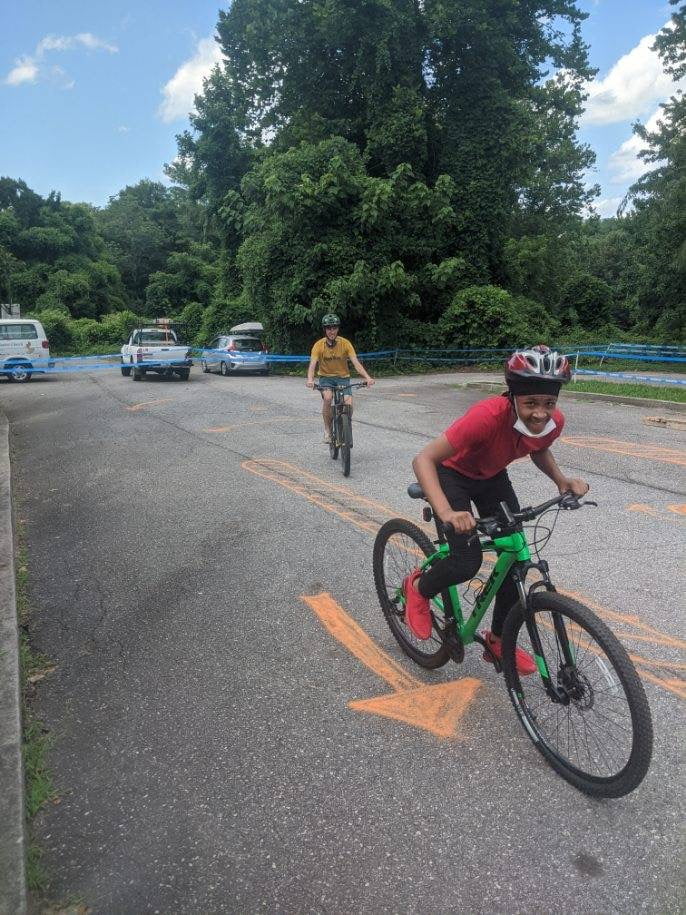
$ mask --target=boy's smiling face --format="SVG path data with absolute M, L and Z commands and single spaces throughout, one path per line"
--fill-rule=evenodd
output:
M 557 396 L 546 394 L 526 394 L 514 396 L 518 416 L 532 433 L 536 434 L 541 433 L 551 418 L 557 403 Z

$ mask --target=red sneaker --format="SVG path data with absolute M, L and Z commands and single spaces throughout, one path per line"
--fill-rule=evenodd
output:
M 537 668 L 534 660 L 530 654 L 520 648 L 516 648 L 515 653 L 517 673 L 521 676 L 527 676 L 536 672 Z M 502 662 L 502 641 L 500 637 L 496 636 L 491 631 L 484 631 L 483 636 L 491 652 L 498 660 Z M 490 663 L 493 663 L 492 659 L 485 650 L 482 658 Z
M 411 631 L 420 639 L 425 640 L 430 637 L 432 630 L 432 618 L 429 606 L 429 600 L 421 595 L 414 587 L 414 583 L 421 574 L 421 570 L 417 569 L 406 577 L 403 581 L 403 592 L 405 596 L 406 608 L 405 620 Z

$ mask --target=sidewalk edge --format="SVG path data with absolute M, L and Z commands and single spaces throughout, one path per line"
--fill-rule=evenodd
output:
M 9 423 L 4 414 L 0 413 L 0 915 L 24 915 L 27 906 L 26 887 L 24 798 L 24 786 L 22 756 L 21 708 L 13 527 L 9 449 Z

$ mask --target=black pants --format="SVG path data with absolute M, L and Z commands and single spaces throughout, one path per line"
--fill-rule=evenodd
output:
M 463 475 L 452 469 L 439 465 L 438 474 L 442 488 L 449 503 L 454 511 L 472 511 L 472 501 L 481 517 L 496 514 L 500 501 L 506 501 L 511 511 L 518 511 L 520 507 L 508 475 L 505 470 L 490 479 L 476 480 Z M 471 580 L 478 572 L 484 559 L 478 539 L 468 544 L 471 534 L 451 534 L 447 537 L 451 550 L 450 557 L 435 563 L 418 581 L 418 591 L 427 598 L 434 597 L 451 585 Z M 505 617 L 519 597 L 514 580 L 508 575 L 496 596 L 493 614 L 492 630 L 495 635 L 501 635 Z

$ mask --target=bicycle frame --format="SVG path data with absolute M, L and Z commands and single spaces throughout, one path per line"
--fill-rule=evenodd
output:
M 518 531 L 503 537 L 480 541 L 482 552 L 496 552 L 497 558 L 494 567 L 476 599 L 470 616 L 465 620 L 462 609 L 457 585 L 450 585 L 447 590 L 452 603 L 452 622 L 464 646 L 475 641 L 476 631 L 508 574 L 512 572 L 525 613 L 530 605 L 529 593 L 538 588 L 555 589 L 550 579 L 548 563 L 544 560 L 533 563 L 529 546 L 523 531 Z M 551 680 L 538 630 L 530 616 L 526 613 L 526 624 L 534 651 L 534 659 L 538 670 L 548 692 L 554 700 L 562 701 L 563 693 Z M 569 640 L 563 621 L 555 615 L 554 625 L 567 664 L 575 665 L 574 649 Z M 450 545 L 441 538 L 437 551 L 427 557 L 420 565 L 422 571 L 436 561 L 447 557 L 450 553 Z M 534 567 L 541 573 L 542 580 L 532 583 L 527 590 L 525 585 L 528 572 Z M 433 600 L 445 614 L 442 598 L 438 594 Z M 451 620 L 446 614 L 448 626 Z

